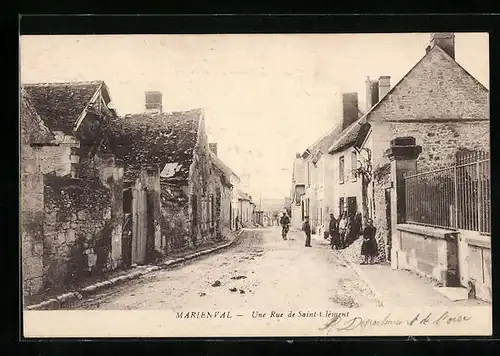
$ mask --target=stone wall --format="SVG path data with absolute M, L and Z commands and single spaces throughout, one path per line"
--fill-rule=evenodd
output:
M 417 170 L 422 171 L 436 169 L 452 164 L 455 160 L 455 154 L 459 151 L 464 149 L 485 151 L 489 151 L 489 121 L 482 121 L 472 122 L 447 121 L 437 122 L 401 122 L 379 123 L 372 125 L 374 167 L 380 166 L 389 162 L 384 155 L 385 150 L 389 147 L 389 142 L 396 137 L 407 136 L 415 137 L 417 145 L 422 145 L 422 152 L 417 161 Z
M 393 254 L 397 260 L 396 264 L 398 269 L 407 269 L 432 278 L 440 282 L 445 286 L 457 287 L 460 283 L 459 280 L 457 242 L 458 232 L 409 224 L 397 224 L 395 237 L 399 240 L 400 249 Z
M 385 165 L 380 167 L 373 172 L 373 180 L 368 190 L 369 198 L 369 203 L 373 208 L 372 216 L 374 223 L 374 225 L 377 229 L 376 236 L 379 254 L 379 258 L 382 260 L 386 260 L 389 255 L 388 247 L 392 245 L 389 227 L 390 222 L 388 221 L 386 199 L 385 193 L 388 186 L 389 188 L 391 183 L 390 170 L 390 164 Z
M 189 196 L 189 222 L 196 221 L 196 226 L 192 226 L 191 233 L 191 244 L 194 245 L 211 243 L 217 236 L 219 232 L 216 229 L 215 221 L 212 221 L 211 215 L 210 204 L 211 197 L 215 198 L 217 194 L 217 189 L 220 189 L 220 179 L 212 162 L 204 122 L 201 118 L 198 133 L 198 138 L 196 146 L 193 152 L 193 162 L 190 168 L 189 184 L 188 188 Z M 196 199 L 196 204 L 197 208 L 194 212 L 192 199 Z
M 189 199 L 186 193 L 187 188 L 183 189 L 176 185 L 161 182 L 161 233 L 163 244 L 163 253 L 168 254 L 169 252 L 181 250 L 190 246 L 191 237 L 191 233 L 189 215 Z
M 121 240 L 121 235 L 117 236 L 117 231 L 121 229 L 122 215 L 117 207 L 121 203 L 113 201 L 115 195 L 114 190 L 118 191 L 122 189 L 119 180 L 115 182 L 114 177 L 109 177 L 105 186 L 98 177 L 81 180 L 47 175 L 44 179 L 45 219 L 44 232 L 43 265 L 44 285 L 45 289 L 58 289 L 70 284 L 76 283 L 91 275 L 99 275 L 115 268 L 120 261 L 121 245 L 115 242 Z
M 21 180 L 21 238 L 23 293 L 25 295 L 31 295 L 37 293 L 42 289 L 43 279 L 43 227 L 44 217 L 43 176 L 40 171 L 38 161 L 37 150 L 31 147 L 27 144 L 21 144 L 21 169 L 22 173 Z

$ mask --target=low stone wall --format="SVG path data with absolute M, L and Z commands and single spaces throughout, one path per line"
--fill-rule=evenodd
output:
M 392 237 L 397 241 L 393 241 L 393 247 L 391 251 L 391 263 L 394 268 L 411 270 L 423 275 L 433 278 L 440 282 L 445 286 L 459 286 L 457 236 L 459 232 L 412 224 L 398 224 L 396 227 L 396 233 Z
M 112 189 L 103 185 L 99 178 L 90 178 L 83 180 L 77 180 L 66 177 L 46 176 L 44 196 L 45 204 L 44 241 L 43 252 L 43 282 L 45 289 L 56 289 L 82 280 L 92 274 L 100 274 L 117 267 L 117 262 L 113 258 L 113 241 L 121 238 L 113 236 L 116 232 L 120 220 L 113 211 L 114 206 Z
M 491 264 L 491 237 L 489 236 L 480 235 L 479 233 L 467 231 L 461 232 L 467 244 L 466 256 L 465 256 L 467 263 L 467 279 L 470 296 L 488 302 L 492 302 L 492 287 Z

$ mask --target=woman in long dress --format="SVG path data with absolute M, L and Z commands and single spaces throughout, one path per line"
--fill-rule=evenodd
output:
M 378 249 L 376 240 L 375 235 L 376 237 L 376 229 L 373 225 L 373 219 L 367 219 L 367 225 L 363 231 L 363 242 L 361 248 L 361 254 L 364 258 L 364 261 L 360 264 L 368 264 L 368 259 L 370 264 L 373 264 L 375 258 L 378 254 Z

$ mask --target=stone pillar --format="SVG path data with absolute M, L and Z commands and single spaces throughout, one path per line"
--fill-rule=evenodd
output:
M 391 267 L 395 269 L 401 268 L 405 268 L 405 263 L 406 259 L 401 248 L 401 243 L 397 232 L 396 225 L 405 221 L 405 193 L 404 176 L 410 174 L 415 173 L 417 168 L 417 159 L 422 150 L 421 146 L 416 145 L 415 137 L 398 137 L 390 141 L 390 146 L 385 153 L 390 161 L 391 170 L 390 174 L 391 180 L 391 261 Z

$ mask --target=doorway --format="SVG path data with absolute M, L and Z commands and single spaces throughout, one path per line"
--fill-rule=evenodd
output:
M 132 263 L 132 228 L 133 224 L 132 207 L 132 184 L 128 182 L 124 183 L 123 198 L 123 206 L 124 220 L 122 230 L 122 263 L 124 267 L 130 267 Z
M 347 200 L 347 211 L 348 215 L 355 215 L 357 211 L 357 201 L 356 197 L 348 197 Z

